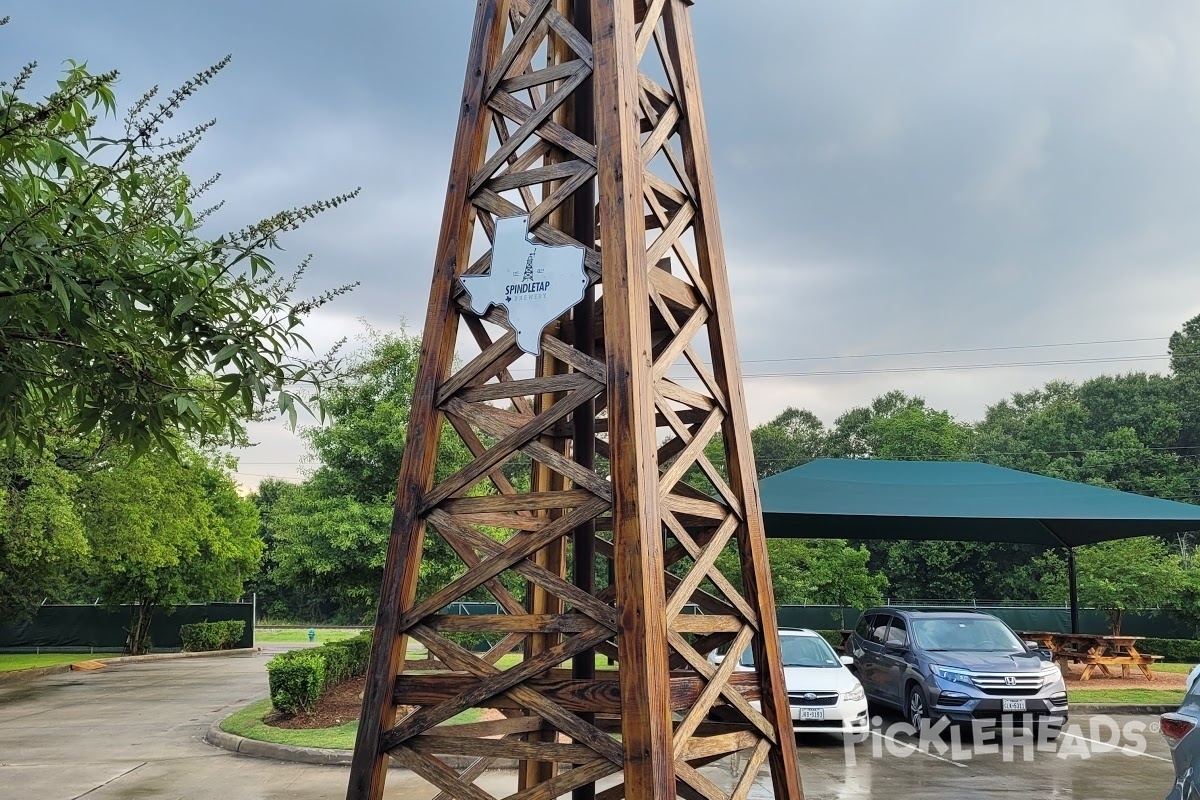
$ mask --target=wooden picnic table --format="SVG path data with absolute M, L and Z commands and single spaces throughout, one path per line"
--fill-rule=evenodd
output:
M 1063 670 L 1067 671 L 1069 662 L 1073 661 L 1083 664 L 1083 670 L 1079 680 L 1085 681 L 1090 679 L 1095 670 L 1108 677 L 1113 677 L 1110 667 L 1120 667 L 1122 678 L 1128 677 L 1130 667 L 1137 667 L 1149 681 L 1153 680 L 1152 667 L 1154 662 L 1164 657 L 1140 653 L 1136 643 L 1145 637 L 1135 636 L 1118 636 L 1048 632 L 1021 632 L 1021 636 L 1027 640 L 1037 641 L 1049 650 L 1053 660 L 1059 663 Z

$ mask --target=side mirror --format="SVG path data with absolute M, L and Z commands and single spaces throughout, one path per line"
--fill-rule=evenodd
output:
M 849 667 L 854 665 L 854 660 L 852 656 L 846 655 L 842 655 L 840 658 L 840 662 L 845 666 Z
M 708 662 L 714 666 L 719 666 L 724 660 L 725 656 L 714 651 L 709 655 Z
M 885 652 L 889 654 L 901 654 L 908 651 L 908 645 L 896 643 L 885 643 Z
M 1030 640 L 1024 640 L 1023 643 L 1026 648 L 1031 651 L 1036 651 L 1042 649 L 1042 645 L 1038 642 Z

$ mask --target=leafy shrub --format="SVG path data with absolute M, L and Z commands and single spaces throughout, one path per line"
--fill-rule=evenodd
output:
M 290 651 L 276 656 L 267 664 L 271 697 L 274 708 L 282 713 L 293 714 L 311 711 L 326 687 L 365 675 L 369 661 L 372 636 L 371 632 L 365 632 L 352 638 L 330 642 L 316 648 Z
M 1138 651 L 1145 654 L 1165 656 L 1164 661 L 1170 663 L 1200 663 L 1200 640 L 1190 639 L 1177 639 L 1145 638 L 1137 643 Z
M 284 713 L 295 714 L 312 710 L 319 698 L 325 683 L 325 658 L 314 650 L 297 650 L 276 655 L 267 665 L 270 693 L 273 707 Z
M 816 630 L 815 632 L 821 635 L 829 643 L 836 653 L 841 654 L 842 640 L 842 634 L 836 630 Z
M 180 626 L 180 635 L 184 651 L 194 652 L 230 649 L 242 639 L 246 623 L 242 620 L 225 620 L 225 621 L 185 624 Z

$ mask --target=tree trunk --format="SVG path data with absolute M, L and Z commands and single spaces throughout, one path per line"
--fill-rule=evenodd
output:
M 144 599 L 133 607 L 130 630 L 126 645 L 126 653 L 130 655 L 141 655 L 145 653 L 148 643 L 149 628 L 156 600 L 150 599 Z
M 1108 612 L 1111 630 L 1111 635 L 1116 636 L 1121 635 L 1121 626 L 1123 618 L 1123 609 L 1113 609 Z

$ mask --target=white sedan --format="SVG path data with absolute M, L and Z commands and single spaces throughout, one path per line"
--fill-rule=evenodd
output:
M 839 657 L 820 634 L 808 629 L 781 629 L 779 633 L 783 665 L 793 725 L 796 732 L 815 732 L 837 734 L 866 734 L 869 728 L 867 703 L 861 682 L 846 668 L 853 661 L 847 656 Z M 752 650 L 748 647 L 737 664 L 737 671 L 752 671 L 754 667 Z M 714 664 L 722 661 L 724 656 L 714 653 L 709 658 Z

